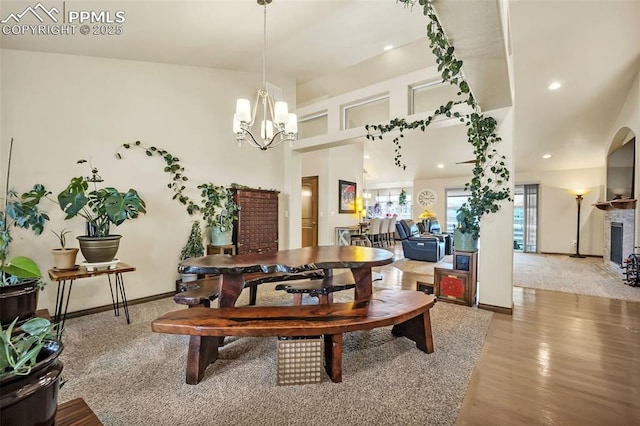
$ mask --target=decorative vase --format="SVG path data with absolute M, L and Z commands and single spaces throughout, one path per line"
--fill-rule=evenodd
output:
M 17 324 L 21 324 L 34 316 L 37 309 L 38 295 L 38 279 L 21 280 L 18 284 L 4 286 L 0 286 L 0 323 L 4 326 L 8 325 L 17 317 L 19 318 Z
M 21 375 L 11 374 L 0 379 L 0 416 L 3 426 L 20 425 L 54 425 L 57 408 L 57 404 L 60 376 L 64 365 L 57 359 L 63 348 L 62 342 L 51 340 L 46 342 L 44 347 L 38 356 L 38 360 L 36 364 L 28 375 Z
M 52 253 L 54 260 L 55 268 L 59 270 L 73 270 L 76 266 L 75 262 L 79 248 L 72 248 L 70 249 L 53 249 Z
M 233 231 L 234 230 L 230 229 L 226 231 L 221 231 L 219 227 L 216 226 L 211 228 L 211 244 L 217 246 L 228 245 L 232 244 L 232 237 Z
M 472 234 L 466 233 L 462 233 L 459 229 L 455 229 L 453 235 L 453 249 L 456 251 L 473 252 L 478 251 L 478 238 L 473 238 Z
M 116 256 L 119 246 L 121 235 L 110 235 L 105 237 L 98 237 L 78 236 L 77 239 L 79 240 L 80 250 L 85 259 L 89 263 L 98 263 L 111 262 Z

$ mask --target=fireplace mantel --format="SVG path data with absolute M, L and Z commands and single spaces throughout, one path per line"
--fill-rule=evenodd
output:
M 619 199 L 615 200 L 608 201 L 595 203 L 594 206 L 601 210 L 624 209 L 635 209 L 637 199 Z

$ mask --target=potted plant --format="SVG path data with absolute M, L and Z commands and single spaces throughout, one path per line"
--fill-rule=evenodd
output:
M 60 385 L 60 377 L 63 367 L 58 358 L 63 348 L 62 343 L 54 339 L 52 333 L 52 324 L 44 318 L 32 318 L 16 330 L 17 318 L 7 328 L 0 331 L 0 414 L 3 424 L 28 425 L 54 425 L 57 406 L 57 398 Z
M 72 270 L 78 267 L 75 263 L 78 250 L 78 248 L 66 248 L 66 235 L 71 232 L 63 228 L 59 233 L 52 230 L 52 232 L 58 239 L 61 248 L 52 249 L 52 252 L 54 260 L 55 268 L 59 270 Z
M 228 245 L 232 243 L 233 222 L 237 219 L 238 205 L 234 202 L 231 190 L 222 186 L 217 186 L 211 183 L 198 185 L 198 189 L 201 189 L 202 202 L 199 208 L 207 225 L 211 231 L 211 245 Z
M 404 206 L 407 205 L 407 194 L 405 190 L 403 188 L 399 194 L 398 203 L 400 206 Z
M 130 189 L 125 193 L 111 187 L 98 188 L 96 184 L 104 181 L 98 174 L 97 168 L 91 167 L 91 176 L 85 177 L 73 177 L 68 185 L 57 197 L 61 209 L 67 214 L 65 220 L 80 215 L 87 223 L 87 235 L 77 237 L 80 243 L 80 249 L 87 262 L 92 263 L 110 262 L 115 258 L 119 245 L 121 235 L 110 234 L 110 225 L 120 226 L 126 219 L 136 219 L 140 213 L 146 213 L 146 205 L 135 189 Z M 78 163 L 85 163 L 87 160 L 79 160 Z M 92 189 L 88 186 L 92 183 Z
M 182 249 L 180 256 L 181 261 L 194 257 L 199 257 L 204 256 L 205 250 L 204 252 L 203 236 L 201 230 L 200 222 L 196 219 L 192 224 L 191 230 L 186 244 Z M 181 274 L 181 279 L 182 283 L 193 281 L 197 279 L 197 274 Z
M 510 176 L 506 163 L 506 157 L 498 153 L 496 146 L 501 140 L 497 133 L 497 121 L 492 117 L 480 112 L 480 108 L 461 70 L 464 63 L 456 57 L 455 49 L 448 39 L 436 15 L 431 1 L 420 0 L 425 15 L 429 21 L 427 27 L 427 36 L 443 80 L 454 86 L 458 96 L 442 105 L 426 118 L 408 122 L 402 118 L 394 118 L 387 124 L 365 125 L 368 140 L 382 139 L 384 134 L 394 132 L 393 142 L 395 146 L 395 165 L 405 170 L 407 165 L 403 163 L 400 140 L 404 137 L 403 131 L 418 129 L 425 131 L 435 118 L 439 116 L 456 119 L 466 125 L 468 142 L 473 146 L 475 157 L 472 179 L 464 187 L 471 193 L 468 199 L 457 212 L 458 225 L 454 232 L 454 246 L 456 250 L 467 251 L 476 251 L 480 230 L 480 219 L 484 214 L 495 213 L 500 209 L 502 201 L 512 201 L 508 183 Z M 463 108 L 453 109 L 458 106 Z
M 12 240 L 11 229 L 15 227 L 32 230 L 35 235 L 41 235 L 49 215 L 39 210 L 39 203 L 50 193 L 42 184 L 35 184 L 31 190 L 19 196 L 17 192 L 9 189 L 11 158 L 13 139 L 11 139 L 9 150 L 5 190 L 4 191 L 3 208 L 0 212 L 0 324 L 10 324 L 17 316 L 19 323 L 34 316 L 37 308 L 38 290 L 45 284 L 40 280 L 41 274 L 36 263 L 30 258 L 23 256 L 9 258 L 9 245 Z

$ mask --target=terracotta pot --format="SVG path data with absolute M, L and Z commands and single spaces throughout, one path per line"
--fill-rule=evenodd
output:
M 3 326 L 7 326 L 17 317 L 19 318 L 18 322 L 19 324 L 34 316 L 37 309 L 38 295 L 38 279 L 22 280 L 19 284 L 4 286 L 0 286 L 0 322 Z
M 99 237 L 77 236 L 82 254 L 88 263 L 100 263 L 112 261 L 116 256 L 119 246 L 121 235 L 111 235 L 104 237 Z
M 71 270 L 75 268 L 76 264 L 76 259 L 79 248 L 71 248 L 69 249 L 53 249 L 52 252 L 54 260 L 55 268 L 59 270 Z
M 28 375 L 19 375 L 11 374 L 0 379 L 0 418 L 3 426 L 44 425 L 53 425 L 55 421 L 60 375 L 64 365 L 57 359 L 63 348 L 62 343 L 51 339 L 41 351 L 36 364 Z

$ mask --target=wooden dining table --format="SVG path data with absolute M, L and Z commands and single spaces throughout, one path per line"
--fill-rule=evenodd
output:
M 219 254 L 187 259 L 179 264 L 179 273 L 221 275 L 218 302 L 220 307 L 233 307 L 243 289 L 245 284 L 243 275 L 249 273 L 295 273 L 312 270 L 322 269 L 328 274 L 332 273 L 333 269 L 350 269 L 353 275 L 355 283 L 355 299 L 371 296 L 373 291 L 372 282 L 372 268 L 392 263 L 394 259 L 393 253 L 385 249 L 357 246 L 317 246 L 297 249 L 279 251 L 270 253 L 231 255 Z

